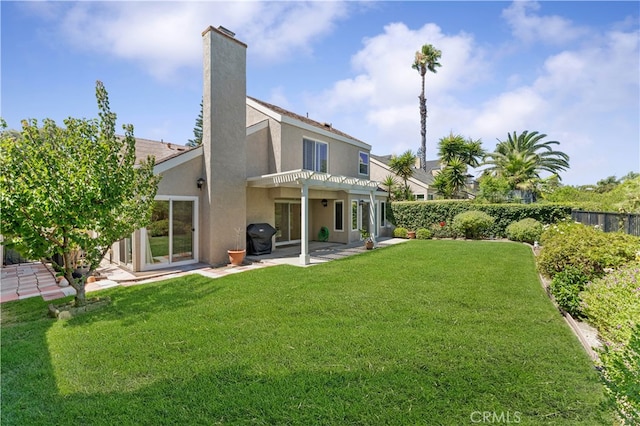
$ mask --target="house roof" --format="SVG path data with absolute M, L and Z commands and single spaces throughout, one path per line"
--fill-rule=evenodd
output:
M 136 138 L 136 161 L 140 162 L 144 160 L 149 156 L 155 157 L 155 163 L 157 164 L 188 151 L 192 149 L 191 147 L 169 143 L 166 143 L 162 141 L 156 141 L 140 138 Z
M 313 127 L 319 130 L 331 133 L 340 137 L 348 139 L 359 144 L 365 145 L 370 148 L 370 145 L 356 138 L 333 127 L 331 123 L 323 123 L 295 113 L 280 107 L 260 100 L 249 96 L 247 98 L 283 117 L 287 117 Z
M 417 180 L 429 186 L 433 185 L 434 177 L 433 170 L 440 170 L 441 165 L 439 160 L 430 160 L 426 162 L 426 173 L 422 168 L 413 167 L 414 173 L 412 178 Z M 391 159 L 393 155 L 386 155 L 380 156 L 371 154 L 371 158 L 383 164 L 388 167 Z

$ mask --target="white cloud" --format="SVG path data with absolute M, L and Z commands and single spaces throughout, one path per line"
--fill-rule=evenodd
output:
M 571 21 L 559 16 L 541 16 L 535 13 L 540 10 L 540 3 L 533 1 L 514 1 L 508 8 L 503 11 L 502 15 L 506 20 L 516 38 L 529 43 L 540 41 L 551 44 L 562 44 L 576 40 L 587 34 L 586 29 L 575 26 Z
M 215 27 L 222 25 L 234 31 L 238 39 L 249 44 L 251 48 L 248 53 L 254 60 L 271 62 L 286 61 L 290 54 L 302 52 L 308 54 L 312 51 L 312 42 L 331 31 L 337 21 L 347 16 L 347 5 L 341 2 L 155 2 L 151 5 L 145 2 L 80 2 L 60 5 L 55 21 L 59 23 L 59 31 L 76 48 L 93 52 L 100 52 L 137 63 L 150 74 L 160 79 L 174 78 L 177 70 L 183 67 L 199 67 L 201 63 L 201 49 L 200 32 L 211 25 Z M 46 16 L 51 17 L 51 12 L 48 7 Z
M 350 131 L 355 136 L 373 144 L 375 153 L 381 154 L 396 153 L 409 149 L 416 151 L 420 143 L 418 97 L 420 90 L 420 77 L 417 71 L 411 68 L 415 52 L 425 43 L 430 43 L 443 52 L 437 74 L 427 73 L 425 85 L 428 111 L 427 130 L 429 139 L 435 139 L 429 135 L 449 133 L 451 122 L 444 124 L 438 118 L 448 114 L 447 105 L 451 93 L 457 93 L 475 84 L 487 75 L 490 67 L 483 57 L 483 51 L 475 45 L 473 38 L 467 34 L 445 35 L 437 25 L 429 23 L 416 30 L 412 30 L 402 23 L 393 23 L 384 27 L 382 34 L 363 40 L 363 48 L 352 56 L 352 66 L 356 76 L 338 81 L 322 93 L 307 97 L 308 108 L 316 108 L 315 116 L 339 116 L 341 123 L 354 123 Z M 428 144 L 428 152 L 434 153 L 435 141 Z M 460 112 L 460 106 L 450 105 Z
M 427 157 L 435 158 L 438 139 L 451 131 L 482 140 L 486 150 L 493 150 L 498 139 L 504 139 L 509 132 L 529 130 L 548 134 L 548 139 L 561 141 L 560 149 L 571 156 L 571 169 L 563 175 L 568 183 L 586 183 L 610 175 L 617 167 L 627 171 L 640 169 L 638 101 L 640 94 L 637 72 L 639 68 L 639 30 L 592 31 L 587 38 L 584 29 L 563 18 L 532 15 L 539 5 L 516 2 L 504 12 L 512 25 L 523 24 L 519 35 L 531 43 L 543 59 L 523 72 L 516 68 L 517 75 L 501 73 L 501 64 L 517 61 L 523 50 L 512 50 L 509 56 L 503 57 L 504 52 L 483 44 L 483 51 L 469 34 L 445 34 L 433 23 L 414 30 L 401 23 L 388 24 L 380 34 L 364 40 L 362 48 L 352 56 L 353 77 L 342 79 L 321 93 L 307 96 L 308 107 L 319 109 L 315 115 L 329 118 L 343 130 L 371 144 L 375 154 L 400 153 L 407 149 L 417 150 L 420 144 L 418 100 L 420 78 L 410 67 L 415 49 L 427 42 L 442 50 L 442 65 L 437 74 L 427 74 Z M 564 45 L 560 52 L 547 44 L 552 37 L 566 44 L 579 35 L 583 38 L 578 42 Z M 533 23 L 546 27 L 549 33 L 537 32 Z M 483 90 L 488 83 L 492 91 Z

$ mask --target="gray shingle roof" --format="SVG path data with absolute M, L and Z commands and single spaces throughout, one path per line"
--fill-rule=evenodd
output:
M 318 128 L 350 139 L 359 142 L 366 143 L 333 127 L 330 123 L 322 123 L 284 109 L 275 105 L 271 104 L 249 96 L 246 97 L 281 115 L 289 117 L 310 125 Z
M 155 157 L 155 163 L 157 164 L 167 160 L 188 151 L 193 148 L 160 141 L 156 141 L 140 138 L 136 138 L 136 158 L 138 163 L 144 160 L 149 156 Z

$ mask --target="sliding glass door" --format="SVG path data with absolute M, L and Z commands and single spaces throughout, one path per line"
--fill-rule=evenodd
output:
M 143 257 L 146 269 L 165 267 L 172 264 L 192 263 L 197 261 L 197 198 L 191 197 L 168 197 L 164 199 L 159 197 L 156 201 L 153 209 L 151 221 L 143 233 L 145 237 L 143 242 L 144 250 Z
M 275 202 L 275 212 L 276 244 L 285 244 L 297 242 L 301 241 L 301 204 L 294 202 Z

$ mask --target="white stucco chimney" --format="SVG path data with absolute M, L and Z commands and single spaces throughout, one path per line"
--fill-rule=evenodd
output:
M 236 230 L 239 230 L 238 244 L 240 249 L 245 248 L 246 214 L 246 45 L 236 39 L 234 33 L 223 27 L 215 28 L 209 27 L 202 33 L 203 41 L 203 69 L 204 73 L 203 98 L 203 135 L 204 163 L 207 193 L 202 202 L 203 227 L 202 256 L 209 264 L 220 264 L 228 262 L 227 250 L 236 248 Z

